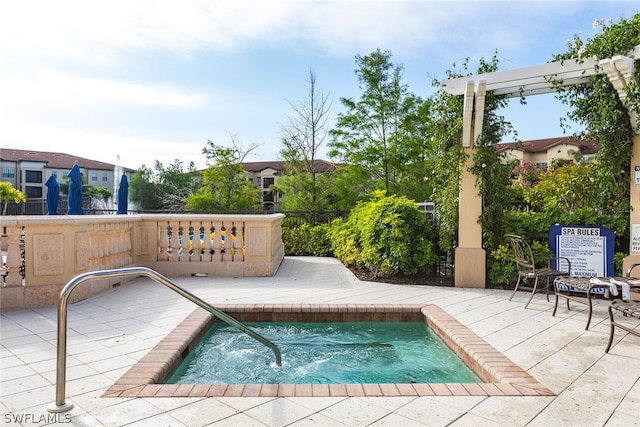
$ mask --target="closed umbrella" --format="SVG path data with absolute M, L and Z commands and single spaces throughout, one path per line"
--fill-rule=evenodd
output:
M 76 162 L 68 175 L 71 181 L 69 188 L 68 195 L 68 215 L 83 215 L 82 202 L 82 175 L 79 167 Z
M 47 188 L 46 202 L 47 210 L 47 215 L 59 215 L 58 210 L 59 196 L 60 188 L 58 183 L 55 177 L 52 174 L 45 184 Z
M 116 214 L 127 214 L 128 208 L 128 182 L 127 178 L 125 174 L 123 174 L 119 185 L 117 201 L 118 207 Z

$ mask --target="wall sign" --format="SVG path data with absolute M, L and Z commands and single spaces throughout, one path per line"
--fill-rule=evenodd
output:
M 640 165 L 635 165 L 634 168 L 634 184 L 636 185 L 640 185 Z
M 615 272 L 613 259 L 615 239 L 615 233 L 610 229 L 599 226 L 581 226 L 555 225 L 550 228 L 549 239 L 550 249 L 554 255 L 568 258 L 571 263 L 571 276 L 601 277 L 614 276 Z M 566 261 L 560 259 L 558 267 L 562 270 L 566 270 Z
M 631 224 L 631 245 L 630 252 L 640 252 L 640 224 L 634 223 L 635 224 Z

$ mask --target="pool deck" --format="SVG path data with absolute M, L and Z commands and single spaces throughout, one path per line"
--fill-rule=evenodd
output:
M 69 306 L 66 401 L 75 405 L 71 411 L 52 415 L 46 410 L 55 400 L 56 360 L 56 307 L 2 312 L 0 335 L 0 425 L 173 426 L 426 426 L 640 426 L 640 338 L 617 331 L 611 352 L 604 353 L 610 328 L 604 301 L 597 301 L 590 330 L 585 331 L 586 305 L 573 304 L 570 312 L 562 301 L 556 316 L 552 317 L 553 304 L 538 294 L 525 311 L 526 293 L 520 293 L 509 303 L 510 291 L 396 285 L 359 281 L 335 259 L 327 258 L 287 257 L 273 278 L 217 278 L 197 277 L 173 280 L 178 284 L 214 305 L 241 304 L 435 304 L 527 372 L 555 395 L 537 396 L 476 395 L 460 396 L 354 396 L 156 397 L 103 397 L 104 393 L 195 310 L 195 305 L 150 279 L 141 278 L 90 299 Z M 638 329 L 637 319 L 628 321 Z

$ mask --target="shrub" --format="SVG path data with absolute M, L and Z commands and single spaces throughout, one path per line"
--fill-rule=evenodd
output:
M 432 240 L 434 233 L 431 225 L 417 208 L 416 203 L 405 197 L 385 196 L 383 192 L 375 192 L 372 201 L 359 203 L 351 212 L 347 220 L 337 220 L 332 223 L 331 241 L 334 254 L 342 263 L 349 267 L 365 268 L 378 277 L 387 277 L 397 275 L 414 275 L 420 273 L 433 272 L 437 261 Z
M 297 227 L 287 228 L 283 228 L 282 235 L 286 254 L 296 256 L 333 256 L 329 234 L 329 225 L 324 224 L 314 226 L 307 224 L 303 224 Z
M 495 287 L 500 288 L 512 284 L 517 278 L 517 270 L 515 266 L 513 255 L 513 250 L 509 244 L 501 244 L 496 250 L 492 251 L 487 261 L 488 265 L 487 271 L 488 281 L 487 287 Z

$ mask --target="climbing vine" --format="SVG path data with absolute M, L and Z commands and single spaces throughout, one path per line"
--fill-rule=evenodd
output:
M 460 189 L 461 170 L 467 157 L 461 148 L 463 98 L 440 91 L 433 99 L 432 111 L 434 115 L 433 130 L 434 167 L 431 178 L 436 182 L 433 199 L 437 202 L 438 229 L 441 249 L 450 250 L 456 246 L 458 222 L 458 197 Z M 479 191 L 484 201 L 483 213 L 480 219 L 486 244 L 490 246 L 497 245 L 503 229 L 502 218 L 505 207 L 514 201 L 509 191 L 511 167 L 502 164 L 501 159 L 495 148 L 495 144 L 499 143 L 504 135 L 515 133 L 512 126 L 498 111 L 507 106 L 508 100 L 488 92 L 485 98 L 485 105 L 483 127 L 479 140 L 475 142 L 477 148 L 474 158 L 474 166 L 471 170 L 478 178 Z M 476 74 L 493 72 L 498 70 L 499 61 L 495 53 L 490 60 L 481 59 Z M 461 71 L 447 71 L 447 79 L 469 76 L 467 59 L 461 66 Z
M 593 184 L 599 197 L 592 201 L 594 210 L 606 211 L 628 216 L 629 208 L 629 177 L 631 153 L 634 135 L 639 129 L 634 129 L 630 120 L 629 111 L 640 113 L 640 75 L 636 66 L 636 73 L 625 89 L 627 101 L 623 104 L 607 75 L 603 72 L 590 77 L 589 81 L 580 85 L 564 87 L 557 81 L 558 98 L 572 109 L 565 119 L 564 124 L 571 120 L 582 125 L 584 130 L 580 136 L 584 138 L 590 138 L 599 146 L 593 177 Z M 570 41 L 566 52 L 555 55 L 554 60 L 559 61 L 569 59 L 582 60 L 586 58 L 594 58 L 598 61 L 620 55 L 628 56 L 640 42 L 640 14 L 636 14 L 630 20 L 622 19 L 615 23 L 605 19 L 594 20 L 594 28 L 599 28 L 599 33 L 591 39 L 583 40 L 577 35 Z

